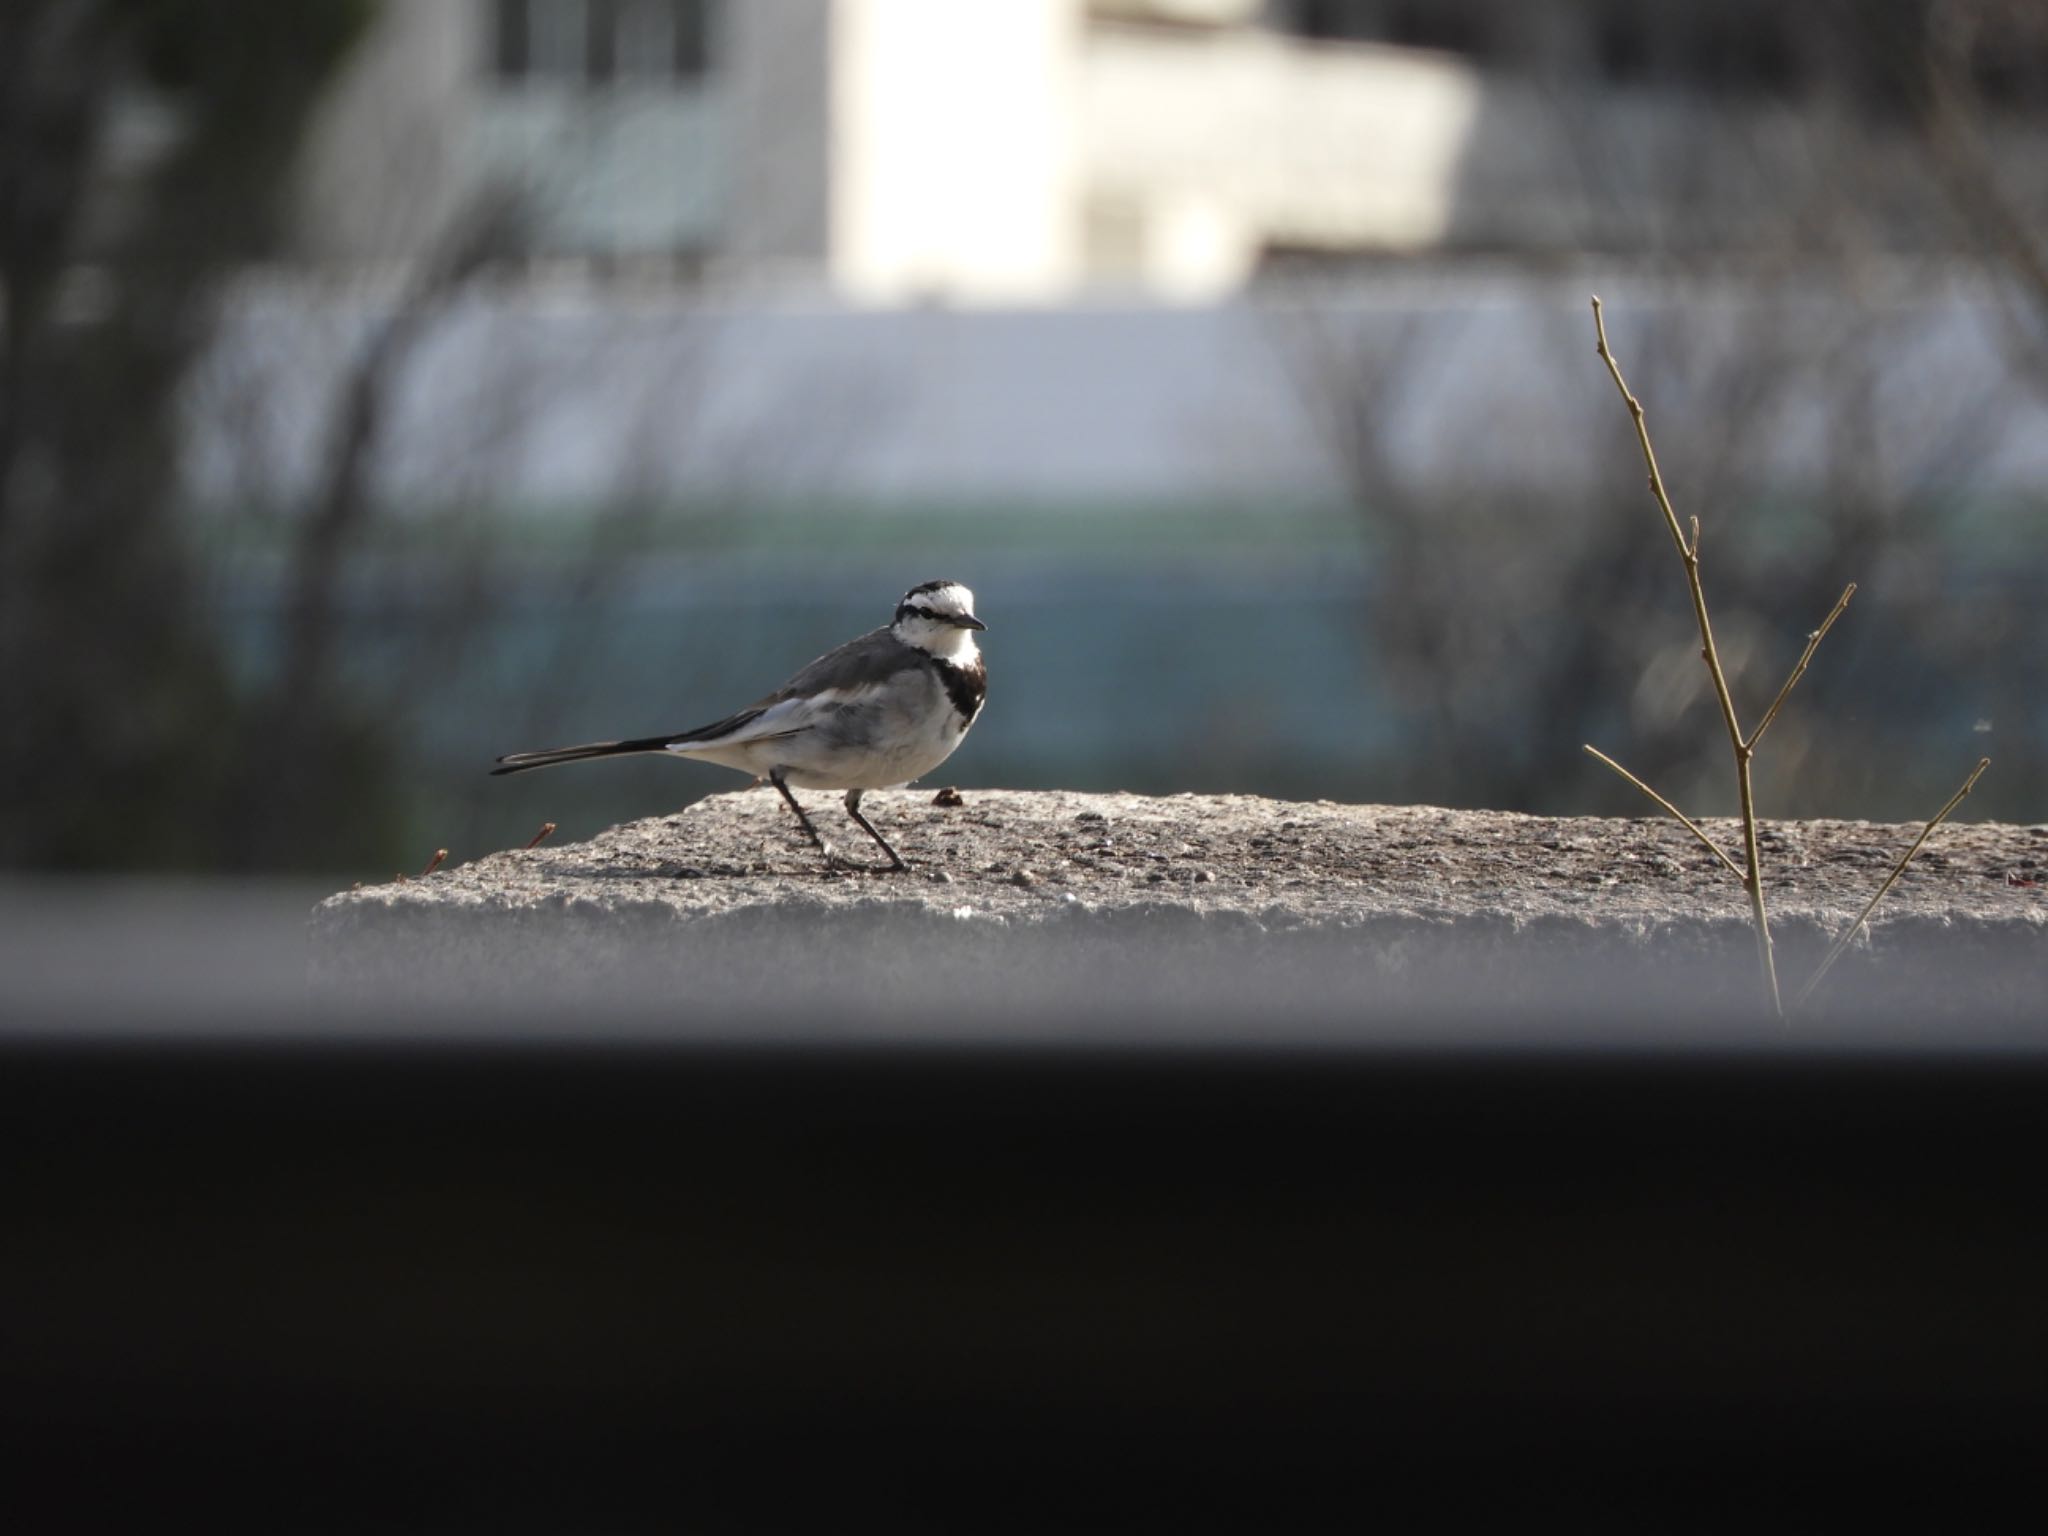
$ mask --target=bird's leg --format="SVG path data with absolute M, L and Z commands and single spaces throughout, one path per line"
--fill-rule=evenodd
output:
M 857 788 L 847 790 L 844 800 L 845 807 L 848 813 L 891 859 L 894 871 L 907 871 L 909 867 L 896 851 L 871 823 L 861 813 L 859 806 L 864 790 Z
M 779 792 L 794 814 L 805 832 L 828 863 L 835 861 L 837 856 L 832 848 L 820 835 L 788 787 L 783 770 L 778 768 L 770 771 L 767 777 Z

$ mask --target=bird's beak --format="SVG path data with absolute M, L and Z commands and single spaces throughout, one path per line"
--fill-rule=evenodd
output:
M 987 625 L 970 615 L 963 615 L 952 620 L 956 626 L 972 631 L 985 632 Z

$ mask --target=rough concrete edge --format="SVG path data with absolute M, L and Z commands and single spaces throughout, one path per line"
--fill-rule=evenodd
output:
M 1206 911 L 1168 898 L 1119 907 L 1055 906 L 1027 917 L 974 912 L 970 905 L 881 897 L 846 905 L 777 898 L 696 914 L 657 900 L 623 902 L 561 895 L 530 903 L 361 905 L 327 900 L 309 918 L 309 984 L 316 1001 L 557 1007 L 603 1001 L 681 1006 L 687 1011 L 952 997 L 981 999 L 990 1009 L 1146 1007 L 1379 1013 L 1420 1009 L 1753 1009 L 1759 986 L 1754 937 L 1746 916 L 1584 911 L 1532 915 L 1507 909 L 1422 908 L 1311 920 L 1294 911 Z M 1908 912 L 1874 923 L 1830 978 L 1820 1002 L 1829 1012 L 1920 1010 L 1934 1017 L 2038 1015 L 2047 925 L 2028 913 L 2003 921 Z M 1773 921 L 1781 978 L 1794 990 L 1833 939 L 1832 918 L 1791 909 Z

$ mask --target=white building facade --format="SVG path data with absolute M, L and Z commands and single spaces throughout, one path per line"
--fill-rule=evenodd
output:
M 1477 115 L 1479 76 L 1469 63 L 1431 51 L 1306 41 L 1265 25 L 1251 0 L 442 0 L 391 5 L 318 121 L 304 190 L 304 253 L 315 262 L 401 261 L 421 254 L 471 201 L 495 188 L 521 198 L 535 256 L 624 266 L 676 264 L 743 284 L 820 289 L 853 302 L 1055 303 L 1096 290 L 1200 301 L 1235 289 L 1276 244 L 1412 251 L 1445 238 L 1457 165 Z
M 1812 237 L 1822 216 L 1855 223 L 1881 247 L 1912 241 L 1946 215 L 1912 169 L 1910 106 L 1888 96 L 1884 39 L 1921 37 L 1937 18 L 1927 0 L 1869 0 L 1869 15 L 1751 0 L 407 0 L 391 3 L 319 120 L 306 179 L 303 253 L 319 263 L 416 258 L 478 197 L 512 195 L 526 211 L 525 246 L 536 259 L 679 269 L 749 291 L 825 293 L 850 303 L 1050 304 L 1092 296 L 1199 302 L 1229 294 L 1269 265 L 1469 251 L 1515 258 L 1675 249 L 1742 252 Z M 1994 141 L 2016 193 L 2048 197 L 2048 101 L 2000 116 Z M 1977 43 L 1984 82 L 2048 76 L 2048 24 Z

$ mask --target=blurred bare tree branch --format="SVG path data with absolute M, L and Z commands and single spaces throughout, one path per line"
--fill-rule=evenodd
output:
M 173 407 L 179 382 L 207 338 L 215 287 L 227 272 L 279 250 L 289 174 L 313 104 L 373 14 L 367 0 L 314 0 L 287 8 L 246 0 L 19 0 L 0 19 L 0 484 L 0 785 L 17 813 L 0 824 L 0 862 L 47 865 L 208 863 L 228 828 L 235 759 L 247 742 L 215 638 L 198 607 L 191 563 L 177 519 Z M 141 150 L 122 143 L 116 129 L 147 108 L 158 129 Z
M 1505 87 L 1512 103 L 1483 147 L 1498 156 L 1503 135 L 1542 136 L 1571 190 L 1555 211 L 1561 247 L 1609 287 L 1662 296 L 1631 322 L 1631 382 L 1659 410 L 1660 444 L 1691 507 L 1712 515 L 1716 624 L 1730 685 L 1747 708 L 1765 703 L 1795 631 L 1854 575 L 1886 617 L 1878 636 L 1855 642 L 1916 660 L 1894 683 L 1932 711 L 1921 677 L 1970 676 L 1983 730 L 2028 713 L 2020 680 L 2042 655 L 2004 586 L 1964 585 L 1956 511 L 1988 500 L 2017 518 L 2016 491 L 1987 489 L 1986 450 L 2012 433 L 2015 378 L 2048 387 L 2048 160 L 2048 80 L 2024 61 L 2048 60 L 2048 11 L 2028 0 L 1823 0 L 1791 20 L 1801 53 L 1802 98 L 1613 92 L 1578 76 Z M 1434 357 L 1456 339 L 1457 315 L 1294 291 L 1305 312 L 1273 304 L 1275 336 L 1364 541 L 1371 575 L 1361 597 L 1368 652 L 1387 676 L 1414 746 L 1392 793 L 1507 808 L 1630 810 L 1624 787 L 1583 784 L 1577 743 L 1620 725 L 1643 774 L 1689 804 L 1726 797 L 1698 771 L 1687 712 L 1707 706 L 1696 655 L 1637 529 L 1642 488 L 1610 422 L 1589 421 L 1590 490 L 1405 483 L 1398 444 L 1414 440 L 1417 406 L 1460 414 L 1465 381 L 1446 384 Z M 1774 811 L 1819 810 L 1832 787 L 1808 771 L 1823 756 L 1841 773 L 1871 773 L 1873 719 L 1833 717 L 1818 693 L 1779 726 L 1769 784 Z M 2011 318 L 1996 340 L 2010 365 L 1924 374 L 1955 342 L 1926 319 L 1963 291 L 1995 293 Z M 1454 438 L 1499 456 L 1511 423 L 1465 411 Z M 1530 313 L 1544 311 L 1546 275 L 1524 266 L 1498 279 Z M 1802 442 L 1795 476 L 1769 460 L 1787 437 Z M 1482 229 L 1490 183 L 1453 225 Z
M 2024 298 L 2009 306 L 2014 323 L 2007 334 L 2008 350 L 2039 391 L 2048 394 L 2048 226 L 2014 187 L 1990 145 L 1990 112 L 1980 85 L 1985 59 L 2009 51 L 2023 57 L 2048 55 L 2048 10 L 2016 0 L 1939 0 L 1931 12 L 1923 48 L 1907 57 L 1923 78 L 1921 118 L 1941 172 L 1939 183 L 1952 202 L 1966 236 L 1987 259 L 2010 274 Z
M 330 850 L 337 859 L 361 858 L 361 847 L 327 845 L 318 830 L 349 823 L 330 809 L 360 795 L 364 752 L 375 750 L 374 703 L 366 716 L 349 699 L 337 674 L 341 589 L 352 544 L 362 538 L 379 505 L 369 482 L 384 423 L 404 368 L 459 292 L 480 273 L 521 249 L 521 210 L 516 198 L 490 193 L 464 212 L 407 278 L 405 291 L 375 321 L 340 389 L 325 466 L 309 506 L 294 519 L 275 683 L 257 707 L 258 718 L 242 760 L 248 772 L 240 802 L 249 809 L 235 840 L 233 862 L 247 868 L 290 867 Z M 368 739 L 352 752 L 335 734 Z M 323 770 L 329 760 L 348 765 L 347 775 Z

